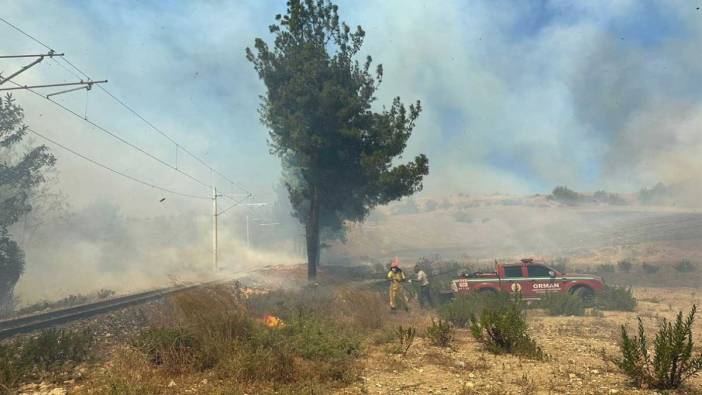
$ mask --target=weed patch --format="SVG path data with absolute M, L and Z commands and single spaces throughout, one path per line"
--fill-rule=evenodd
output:
M 696 266 L 686 259 L 684 259 L 677 263 L 673 266 L 676 271 L 683 273 L 690 273 L 695 271 L 696 270 Z
M 535 305 L 535 307 L 545 309 L 549 315 L 558 316 L 581 316 L 585 315 L 585 306 L 583 300 L 578 296 L 568 293 L 549 293 L 542 296 L 542 297 Z
M 93 342 L 93 336 L 88 331 L 74 332 L 63 330 L 47 330 L 42 332 L 36 337 L 6 345 L 0 345 L 0 393 L 13 393 L 14 388 L 24 381 L 32 379 L 53 368 L 66 363 L 78 363 L 88 359 Z
M 145 353 L 151 363 L 164 366 L 167 371 L 174 373 L 181 373 L 187 368 L 194 368 L 198 357 L 196 352 L 199 346 L 197 339 L 190 333 L 180 328 L 151 328 L 142 333 L 134 343 L 136 348 Z
M 431 344 L 437 346 L 442 347 L 446 347 L 450 346 L 454 339 L 454 333 L 455 331 L 451 323 L 440 319 L 436 321 L 432 318 L 431 324 L 426 330 L 426 336 L 429 340 Z
M 483 309 L 491 302 L 494 296 L 484 293 L 472 293 L 472 294 L 456 296 L 453 300 L 439 307 L 438 312 L 440 318 L 449 322 L 459 328 L 465 328 L 469 326 L 472 317 L 478 316 Z
M 416 329 L 412 326 L 404 327 L 401 324 L 395 331 L 397 342 L 393 350 L 394 353 L 402 354 L 404 355 L 408 352 L 414 341 L 416 333 Z
M 481 312 L 479 319 L 473 319 L 470 327 L 472 335 L 486 346 L 488 350 L 494 353 L 508 353 L 541 360 L 547 356 L 529 335 L 524 313 L 524 302 L 520 299 L 513 299 L 507 294 L 496 294 L 492 304 Z
M 596 294 L 594 303 L 597 308 L 602 310 L 617 311 L 634 311 L 637 304 L 637 300 L 633 295 L 631 288 L 615 286 L 606 286 Z

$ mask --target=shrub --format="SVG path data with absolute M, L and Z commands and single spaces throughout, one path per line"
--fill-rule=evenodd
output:
M 413 343 L 416 333 L 416 329 L 412 326 L 404 327 L 400 325 L 395 332 L 397 337 L 398 342 L 397 347 L 395 351 L 401 354 L 406 354 Z
M 626 260 L 622 260 L 622 261 L 617 262 L 617 268 L 618 268 L 620 272 L 627 273 L 629 273 L 631 270 L 632 266 L 633 266 L 631 262 Z
M 0 344 L 0 394 L 8 394 L 13 393 L 13 389 L 17 386 L 25 375 L 29 368 L 30 367 L 25 364 L 18 358 L 17 351 L 13 346 Z
M 195 366 L 198 358 L 198 350 L 200 345 L 195 337 L 190 333 L 181 328 L 152 328 L 142 333 L 134 343 L 136 347 L 147 355 L 149 361 L 157 365 L 163 365 L 169 372 L 176 373 L 182 372 L 187 368 L 198 368 Z
M 496 294 L 493 300 L 495 303 L 482 310 L 479 319 L 472 319 L 470 328 L 473 336 L 479 341 L 485 344 L 492 353 L 510 353 L 536 359 L 544 359 L 545 355 L 543 351 L 529 335 L 527 331 L 527 326 L 524 314 L 524 304 L 520 298 L 511 299 L 509 295 L 503 294 Z
M 695 271 L 696 267 L 689 260 L 685 259 L 684 259 L 674 265 L 675 270 L 682 273 L 689 273 Z
M 615 269 L 614 265 L 610 264 L 600 264 L 599 266 L 598 264 L 597 271 L 599 273 L 614 273 L 615 271 Z
M 565 186 L 557 186 L 548 197 L 550 200 L 554 200 L 564 204 L 571 205 L 575 205 L 582 202 L 584 200 L 584 196 L 581 194 L 572 190 Z
M 74 332 L 63 330 L 48 329 L 42 332 L 35 338 L 33 338 L 23 344 L 22 349 L 21 358 L 23 361 L 40 367 L 46 369 L 66 361 L 81 362 L 86 359 L 93 344 L 93 336 L 87 331 Z
M 657 265 L 651 264 L 644 262 L 642 265 L 642 271 L 647 274 L 654 274 L 658 272 L 659 271 L 659 267 Z
M 653 355 L 649 354 L 648 343 L 641 319 L 638 319 L 638 336 L 630 337 L 625 326 L 622 326 L 620 348 L 623 357 L 616 361 L 618 367 L 634 381 L 638 387 L 650 387 L 658 389 L 672 389 L 679 388 L 685 380 L 697 374 L 702 368 L 702 353 L 693 357 L 693 341 L 692 329 L 696 308 L 694 304 L 686 319 L 680 311 L 674 323 L 665 320 L 660 326 L 653 343 Z
M 74 332 L 63 330 L 47 330 L 40 333 L 37 337 L 21 340 L 6 345 L 0 344 L 0 394 L 13 393 L 16 386 L 25 380 L 34 378 L 34 374 L 49 369 L 68 362 L 81 362 L 86 360 L 90 355 L 89 351 L 93 343 L 93 336 L 88 331 Z
M 114 291 L 110 289 L 99 289 L 101 290 L 97 291 L 96 295 L 98 299 L 106 299 L 115 295 L 115 291 Z
M 583 316 L 585 313 L 585 306 L 583 300 L 578 296 L 568 293 L 548 293 L 543 295 L 540 301 L 535 304 L 536 307 L 546 310 L 550 315 L 559 316 Z
M 285 339 L 295 353 L 303 358 L 310 360 L 329 361 L 333 361 L 345 358 L 349 356 L 356 355 L 360 349 L 360 340 L 351 331 L 336 327 L 317 318 L 302 315 L 292 320 L 283 328 L 279 331 L 288 339 Z
M 439 319 L 440 320 L 436 321 L 432 318 L 432 323 L 426 330 L 426 335 L 427 337 L 433 345 L 441 347 L 447 347 L 453 342 L 454 336 L 454 330 L 453 326 L 450 322 Z
M 449 302 L 439 307 L 438 311 L 439 317 L 451 323 L 456 327 L 465 328 L 469 326 L 472 317 L 478 316 L 485 307 L 495 297 L 490 293 L 472 293 L 470 294 L 457 296 Z
M 618 311 L 634 311 L 637 304 L 637 300 L 634 296 L 631 288 L 606 285 L 603 289 L 598 292 L 595 297 L 595 306 L 601 310 Z

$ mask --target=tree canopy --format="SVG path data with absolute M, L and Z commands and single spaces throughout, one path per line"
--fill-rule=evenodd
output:
M 24 270 L 24 253 L 16 242 L 11 239 L 8 228 L 33 209 L 30 198 L 32 189 L 44 182 L 44 171 L 55 164 L 55 159 L 46 146 L 27 147 L 22 144 L 28 128 L 23 124 L 24 114 L 22 108 L 16 105 L 12 96 L 0 97 L 0 311 L 8 308 L 11 304 L 14 287 Z
M 259 37 L 255 41 L 255 51 L 247 48 L 246 55 L 267 88 L 260 107 L 261 120 L 268 129 L 271 153 L 281 157 L 286 185 L 295 214 L 306 227 L 309 277 L 314 277 L 319 259 L 320 229 L 327 235 L 343 236 L 344 221 L 362 221 L 373 207 L 410 195 L 422 189 L 422 178 L 428 174 L 428 158 L 422 154 L 403 164 L 393 164 L 404 151 L 422 109 L 419 101 L 406 107 L 398 97 L 379 111 L 374 111 L 375 94 L 382 81 L 383 69 L 381 64 L 372 69 L 373 59 L 368 55 L 362 62 L 357 59 L 366 33 L 359 25 L 354 31 L 339 19 L 338 7 L 327 0 L 292 0 L 287 2 L 287 14 L 276 16 L 276 22 L 269 29 L 275 38 L 271 47 Z

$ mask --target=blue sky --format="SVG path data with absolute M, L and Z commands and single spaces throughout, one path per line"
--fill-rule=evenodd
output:
M 657 181 L 681 182 L 700 173 L 700 121 L 702 117 L 702 27 L 701 1 L 591 1 L 344 1 L 339 1 L 342 17 L 352 25 L 361 24 L 368 33 L 364 51 L 385 66 L 385 79 L 379 93 L 379 107 L 399 94 L 406 103 L 420 98 L 425 108 L 406 155 L 424 152 L 430 157 L 431 174 L 426 181 L 425 196 L 459 192 L 474 194 L 544 192 L 561 183 L 580 189 L 634 190 Z M 278 160 L 268 154 L 265 129 L 259 123 L 256 110 L 263 87 L 243 55 L 256 36 L 271 40 L 266 30 L 274 15 L 284 11 L 284 1 L 127 1 L 30 1 L 8 0 L 0 14 L 66 55 L 95 79 L 109 78 L 108 88 L 175 139 L 266 200 L 281 171 Z M 27 111 L 27 123 L 59 140 L 125 171 L 189 193 L 207 193 L 197 185 L 116 143 L 29 94 L 15 95 Z M 67 155 L 59 155 L 60 187 L 77 202 L 88 202 L 99 196 L 118 200 L 121 195 L 150 197 L 154 192 L 109 175 Z M 175 160 L 175 148 L 97 90 L 88 94 L 88 117 L 171 162 Z M 38 52 L 42 47 L 0 24 L 0 53 Z M 68 81 L 76 78 L 49 61 L 25 74 L 20 82 Z M 59 99 L 66 105 L 84 112 L 86 96 L 83 92 Z M 201 177 L 211 177 L 206 170 L 182 159 L 180 165 Z M 2 62 L 0 70 L 7 71 L 18 63 Z M 234 189 L 219 179 L 223 189 Z

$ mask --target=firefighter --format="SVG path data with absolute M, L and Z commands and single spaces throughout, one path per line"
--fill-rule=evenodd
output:
M 419 284 L 419 303 L 421 308 L 425 309 L 430 308 L 432 304 L 430 294 L 430 290 L 428 277 L 425 271 L 420 268 L 419 264 L 414 266 L 414 271 L 416 274 L 416 280 Z
M 396 256 L 392 261 L 390 270 L 387 275 L 387 278 L 390 282 L 389 297 L 390 307 L 392 311 L 395 311 L 397 307 L 397 300 L 398 296 L 403 298 L 405 305 L 405 309 L 408 310 L 408 305 L 407 300 L 402 288 L 401 283 L 406 280 L 405 276 L 399 266 L 400 263 L 398 258 Z

